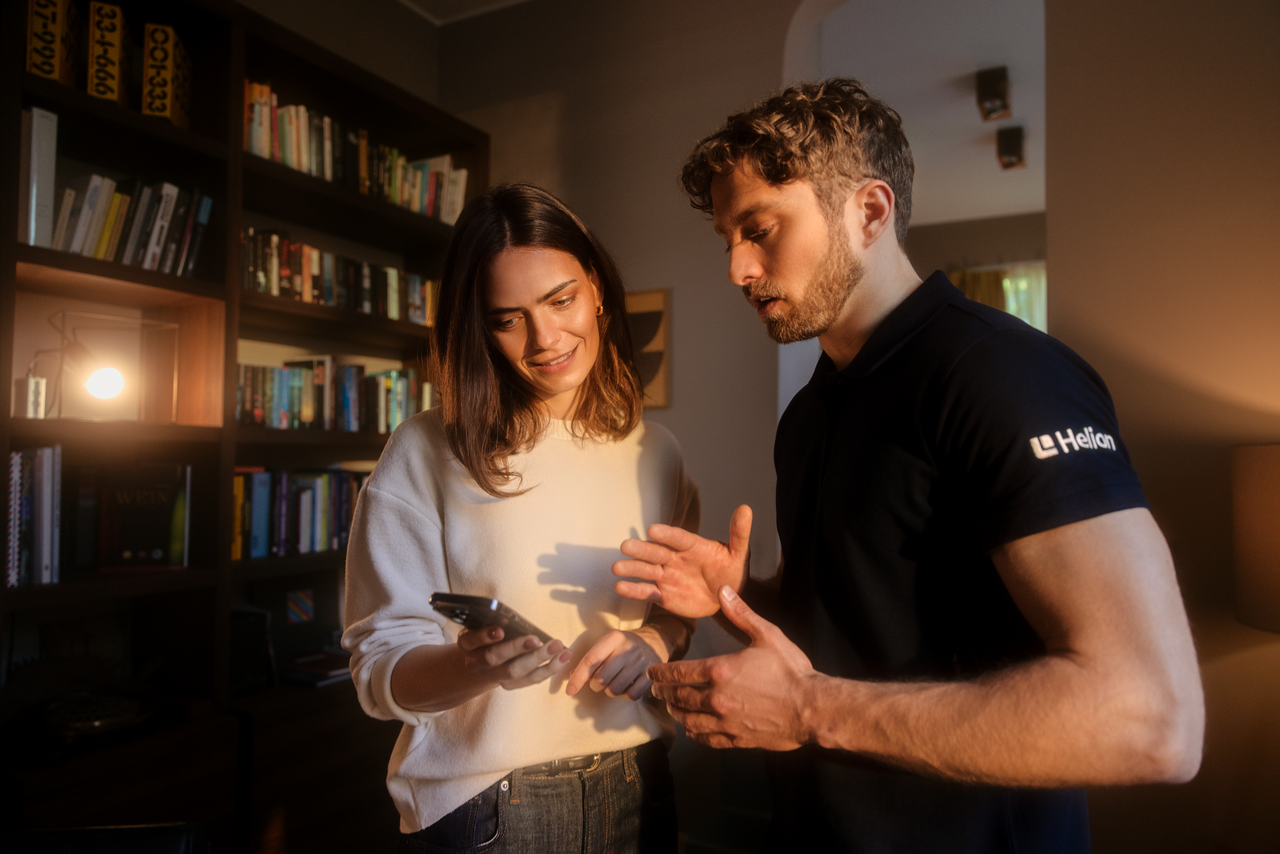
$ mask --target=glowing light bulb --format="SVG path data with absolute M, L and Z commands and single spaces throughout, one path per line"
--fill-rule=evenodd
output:
M 104 368 L 92 374 L 86 382 L 86 387 L 90 394 L 99 399 L 108 399 L 116 397 L 122 392 L 124 385 L 124 379 L 120 372 L 113 368 Z

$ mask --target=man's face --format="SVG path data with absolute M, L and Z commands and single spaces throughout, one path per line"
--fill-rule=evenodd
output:
M 738 169 L 714 178 L 711 189 L 714 229 L 726 240 L 729 256 L 729 277 L 743 292 L 767 327 L 770 336 L 778 343 L 792 343 L 821 335 L 835 323 L 863 272 L 852 252 L 842 221 L 829 222 L 810 183 L 805 179 L 782 185 L 770 184 L 750 170 Z

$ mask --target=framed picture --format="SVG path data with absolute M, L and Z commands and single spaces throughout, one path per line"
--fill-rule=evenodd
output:
M 669 302 L 670 292 L 666 288 L 648 291 L 628 292 L 626 298 L 627 316 L 632 339 L 635 362 L 640 374 L 644 390 L 644 404 L 646 408 L 665 408 L 670 405 Z

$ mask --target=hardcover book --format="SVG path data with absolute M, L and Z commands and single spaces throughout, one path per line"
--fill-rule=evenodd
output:
M 100 486 L 100 531 L 99 568 L 106 571 L 157 568 L 185 568 L 188 564 L 189 529 L 189 500 L 191 484 L 191 466 L 180 464 L 148 464 L 99 470 Z

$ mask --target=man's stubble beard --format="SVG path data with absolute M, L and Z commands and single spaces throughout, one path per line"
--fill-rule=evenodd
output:
M 828 238 L 828 247 L 823 263 L 806 290 L 804 300 L 788 299 L 789 312 L 765 320 L 767 333 L 777 344 L 789 344 L 817 337 L 827 332 L 839 317 L 852 293 L 865 274 L 863 266 L 853 254 L 848 244 L 848 237 L 842 228 L 830 227 Z M 780 296 L 767 280 L 752 288 L 743 288 L 747 294 Z

